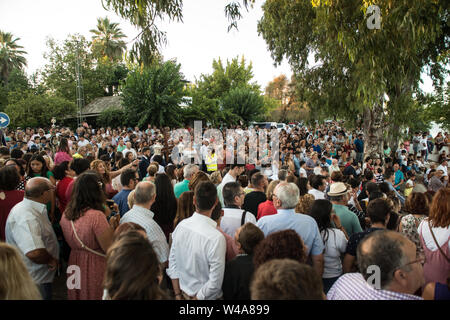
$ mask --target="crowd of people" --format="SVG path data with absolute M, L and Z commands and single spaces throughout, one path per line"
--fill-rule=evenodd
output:
M 365 143 L 361 129 L 347 130 L 337 121 L 309 127 L 301 125 L 286 126 L 265 144 L 258 142 L 259 155 L 253 163 L 235 161 L 254 147 L 248 142 L 230 149 L 248 128 L 236 127 L 231 138 L 223 131 L 224 148 L 217 148 L 217 136 L 195 141 L 193 128 L 186 128 L 192 139 L 171 136 L 169 128 L 93 128 L 87 124 L 74 130 L 59 127 L 5 131 L 0 149 L 0 289 L 0 299 L 52 299 L 54 278 L 67 273 L 67 298 L 71 300 L 129 300 L 134 299 L 219 300 L 282 299 L 433 300 L 450 299 L 450 189 L 448 185 L 448 132 L 432 137 L 427 133 L 414 133 L 409 141 L 403 141 L 395 151 L 385 145 L 381 158 L 364 157 Z M 438 162 L 430 159 L 432 153 Z

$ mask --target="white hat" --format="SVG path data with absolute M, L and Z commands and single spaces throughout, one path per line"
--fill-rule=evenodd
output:
M 348 190 L 346 185 L 342 182 L 335 182 L 330 185 L 330 189 L 327 195 L 332 197 L 344 195 L 344 194 L 348 193 Z

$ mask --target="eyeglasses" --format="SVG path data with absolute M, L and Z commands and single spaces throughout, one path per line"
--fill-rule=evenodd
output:
M 394 270 L 394 272 L 399 269 L 403 268 L 409 265 L 420 262 L 422 266 L 426 263 L 426 257 L 424 256 L 416 260 L 410 262 L 398 267 Z

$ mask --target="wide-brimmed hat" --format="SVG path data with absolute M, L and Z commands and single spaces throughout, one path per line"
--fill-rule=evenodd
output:
M 349 191 L 346 185 L 342 182 L 335 182 L 330 185 L 330 189 L 328 193 L 326 194 L 329 196 L 335 197 L 336 196 L 340 196 L 345 194 Z

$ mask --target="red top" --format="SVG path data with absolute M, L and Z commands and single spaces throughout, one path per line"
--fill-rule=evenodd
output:
M 258 207 L 257 220 L 264 216 L 273 215 L 277 213 L 277 209 L 274 207 L 273 202 L 274 201 L 267 200 L 264 202 L 260 203 Z
M 69 186 L 72 182 L 74 178 L 66 177 L 57 183 L 56 190 L 56 194 L 58 201 L 58 207 L 62 215 L 71 197 L 67 197 L 67 191 Z
M 9 214 L 11 210 L 15 205 L 23 200 L 24 196 L 24 191 L 14 190 L 9 191 L 0 191 L 0 241 L 5 241 L 5 228 L 7 219 Z

